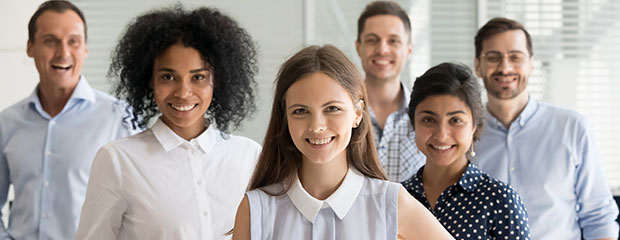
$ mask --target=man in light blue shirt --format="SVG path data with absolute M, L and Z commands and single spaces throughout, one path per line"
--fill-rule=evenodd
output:
M 373 129 L 373 136 L 379 159 L 390 181 L 402 182 L 413 176 L 421 166 L 425 164 L 426 157 L 419 152 L 413 140 L 414 136 L 414 130 L 410 123 L 407 113 L 410 91 L 400 82 L 400 76 L 406 61 L 410 58 L 413 46 L 411 42 L 411 25 L 408 15 L 397 3 L 389 1 L 376 1 L 367 5 L 358 20 L 358 35 L 355 43 L 357 52 L 360 58 L 365 75 L 365 80 L 368 96 L 367 102 L 369 107 Z
M 4 228 L 4 223 L 0 224 L 0 239 L 74 239 L 92 162 L 96 151 L 104 144 L 112 140 L 129 135 L 134 132 L 130 126 L 123 121 L 125 114 L 124 106 L 111 96 L 91 88 L 86 80 L 81 74 L 81 66 L 87 54 L 86 41 L 86 26 L 82 12 L 70 2 L 62 1 L 50 1 L 42 4 L 32 17 L 29 24 L 29 39 L 27 43 L 27 54 L 34 59 L 40 78 L 39 84 L 29 97 L 0 112 L 0 206 L 5 205 L 10 184 L 14 185 L 15 199 L 10 210 L 8 228 Z
M 615 221 L 618 209 L 612 196 L 603 171 L 591 128 L 582 116 L 573 111 L 559 108 L 535 100 L 529 97 L 526 88 L 529 76 L 533 68 L 532 61 L 533 52 L 530 36 L 520 23 L 506 18 L 495 18 L 486 23 L 478 32 L 475 38 L 476 55 L 475 62 L 475 70 L 477 75 L 482 78 L 488 94 L 486 121 L 487 125 L 482 134 L 481 139 L 475 146 L 475 163 L 488 174 L 509 184 L 518 191 L 528 212 L 532 239 L 582 239 L 618 239 L 618 225 Z

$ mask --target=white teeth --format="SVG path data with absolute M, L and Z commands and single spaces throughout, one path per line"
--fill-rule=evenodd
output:
M 188 111 L 194 108 L 195 105 L 188 105 L 182 106 L 172 105 L 172 106 L 175 110 L 182 111 Z
M 331 138 L 327 138 L 323 139 L 308 139 L 311 144 L 316 145 L 322 145 L 327 143 L 331 141 Z
M 386 60 L 375 60 L 375 63 L 378 64 L 382 65 L 386 65 L 390 63 L 390 61 Z
M 64 68 L 70 67 L 72 65 L 66 64 L 54 64 L 53 66 Z
M 446 150 L 452 147 L 450 146 L 452 145 L 447 145 L 443 146 L 432 145 L 433 147 L 439 150 Z

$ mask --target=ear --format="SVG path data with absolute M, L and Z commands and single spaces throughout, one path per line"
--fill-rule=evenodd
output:
M 413 47 L 413 42 L 412 44 L 410 39 L 409 41 L 410 41 L 407 46 L 407 58 L 405 59 L 410 59 L 411 55 L 412 55 Z
M 474 67 L 475 75 L 480 78 L 482 77 L 481 75 L 480 66 L 480 62 L 478 58 L 476 56 L 474 63 Z
M 353 41 L 355 42 L 355 45 L 356 51 L 359 57 L 361 57 L 360 50 L 360 42 L 357 40 Z
M 28 57 L 32 57 L 31 58 L 33 57 L 32 48 L 32 42 L 31 44 L 30 40 L 27 40 L 27 53 Z
M 357 128 L 361 122 L 363 118 L 364 112 L 364 101 L 360 99 L 355 105 L 355 115 L 356 113 L 355 119 L 353 124 L 353 128 Z

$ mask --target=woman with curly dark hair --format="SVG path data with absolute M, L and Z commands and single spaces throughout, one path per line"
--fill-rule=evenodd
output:
M 242 198 L 260 152 L 260 146 L 252 140 L 228 134 L 230 127 L 236 128 L 245 117 L 254 110 L 254 77 L 257 70 L 255 49 L 249 34 L 232 19 L 216 9 L 203 7 L 189 12 L 178 6 L 150 12 L 136 18 L 129 26 L 115 49 L 109 75 L 118 79 L 115 90 L 117 95 L 127 101 L 134 127 L 145 127 L 154 116 L 161 114 L 150 129 L 140 134 L 110 143 L 101 148 L 94 160 L 76 239 L 221 239 L 233 225 L 235 210 Z

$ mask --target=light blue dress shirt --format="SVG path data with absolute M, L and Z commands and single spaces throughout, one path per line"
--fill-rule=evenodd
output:
M 617 205 L 613 199 L 602 168 L 598 151 L 590 128 L 583 117 L 574 111 L 558 108 L 535 100 L 531 98 L 522 112 L 507 129 L 487 111 L 485 116 L 487 125 L 482 133 L 481 140 L 475 146 L 476 156 L 474 161 L 480 168 L 491 176 L 507 183 L 517 190 L 523 201 L 528 212 L 532 239 L 580 239 L 583 230 L 584 239 L 593 239 L 610 237 L 616 239 L 619 230 L 615 220 L 618 213 Z
M 411 94 L 410 90 L 401 84 L 404 93 L 399 108 L 388 116 L 384 125 L 383 129 L 379 126 L 374 113 L 369 106 L 371 120 L 373 128 L 373 137 L 379 160 L 390 181 L 399 182 L 405 181 L 411 177 L 425 164 L 426 160 L 425 155 L 419 152 L 414 140 L 415 134 L 407 112 Z
M 0 113 L 0 207 L 6 203 L 9 185 L 14 184 L 15 197 L 9 216 L 8 230 L 0 225 L 0 239 L 73 239 L 76 231 L 89 177 L 91 164 L 98 149 L 109 141 L 132 134 L 135 130 L 130 130 L 129 124 L 123 124 L 124 108 L 115 98 L 90 87 L 85 78 L 81 77 L 72 95 L 61 112 L 52 118 L 42 108 L 36 88 L 29 97 L 6 109 Z
M 266 239 L 327 240 L 357 240 L 396 239 L 398 231 L 398 195 L 401 184 L 367 177 L 350 167 L 345 178 L 337 190 L 325 200 L 318 200 L 305 191 L 297 177 L 290 190 L 285 194 L 278 196 L 273 196 L 260 189 L 256 189 L 247 193 L 250 207 L 251 235 L 251 240 Z M 283 188 L 282 184 L 274 184 L 264 188 L 267 192 L 274 193 L 280 192 Z

